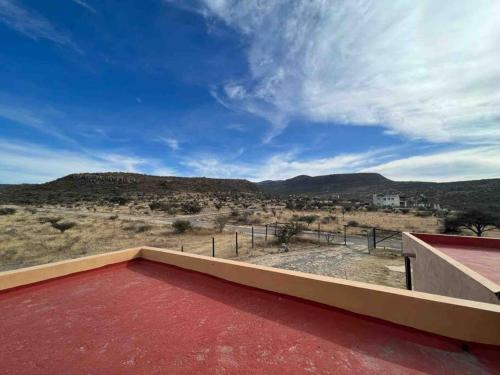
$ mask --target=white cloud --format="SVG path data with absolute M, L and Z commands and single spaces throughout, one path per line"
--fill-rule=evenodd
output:
M 76 45 L 68 34 L 56 28 L 42 15 L 32 10 L 22 7 L 18 0 L 0 0 L 0 22 L 34 40 L 43 39 L 49 40 L 59 45 L 69 47 L 82 54 L 81 49 Z
M 157 160 L 143 158 L 115 153 L 95 151 L 79 152 L 62 149 L 51 149 L 34 144 L 4 139 L 0 139 L 0 183 L 36 183 L 45 182 L 73 173 L 120 171 L 167 175 L 175 175 L 175 171 L 164 166 Z
M 480 146 L 465 149 L 434 152 L 406 158 L 399 158 L 393 153 L 394 149 L 387 148 L 360 153 L 347 153 L 331 157 L 303 160 L 297 153 L 288 153 L 276 154 L 264 160 L 260 163 L 237 163 L 212 157 L 193 157 L 186 160 L 183 164 L 192 170 L 194 175 L 200 175 L 208 177 L 243 178 L 255 181 L 286 179 L 300 175 L 307 175 L 314 176 L 337 173 L 378 172 L 389 178 L 396 180 L 441 181 L 458 181 L 488 178 L 500 178 L 500 147 Z
M 225 105 L 240 108 L 266 118 L 274 125 L 268 140 L 283 129 L 291 118 L 300 117 L 315 121 L 359 125 L 385 126 L 391 133 L 434 142 L 455 142 L 481 144 L 500 142 L 500 26 L 500 2 L 496 0 L 418 1 L 372 0 L 344 1 L 319 0 L 286 2 L 276 1 L 201 0 L 202 13 L 209 19 L 217 19 L 240 32 L 248 45 L 250 76 L 243 79 L 235 78 L 220 87 L 212 90 L 213 95 Z
M 316 176 L 320 175 L 336 173 L 345 173 L 365 167 L 370 166 L 385 159 L 389 149 L 381 149 L 357 154 L 341 154 L 333 157 L 305 160 L 301 160 L 296 152 L 281 153 L 273 155 L 260 163 L 247 163 L 233 162 L 234 158 L 228 159 L 221 159 L 214 156 L 201 156 L 191 157 L 185 160 L 183 164 L 192 170 L 194 174 L 209 177 L 238 178 L 243 178 L 255 181 L 284 179 L 304 174 Z
M 156 140 L 168 146 L 172 151 L 176 151 L 180 149 L 179 141 L 178 140 L 174 138 L 164 137 L 158 137 Z
M 89 11 L 93 13 L 96 13 L 96 9 L 90 5 L 86 2 L 82 0 L 71 0 L 75 3 L 81 6 Z
M 250 178 L 255 172 L 253 167 L 235 163 L 229 163 L 221 160 L 216 157 L 193 157 L 185 159 L 182 163 L 184 166 L 188 167 L 191 173 L 187 175 L 195 176 L 199 176 L 215 178 Z
M 494 178 L 500 178 L 500 147 L 476 147 L 460 150 L 447 151 L 423 155 L 419 155 L 401 159 L 395 160 L 365 169 L 362 171 L 376 172 L 380 173 L 389 178 L 404 181 L 434 181 L 438 182 L 471 180 L 475 179 Z

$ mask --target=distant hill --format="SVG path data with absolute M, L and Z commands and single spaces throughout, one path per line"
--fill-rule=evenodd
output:
M 285 180 L 273 181 L 264 181 L 258 184 L 266 192 L 282 196 L 294 194 L 295 195 L 328 196 L 339 194 L 342 198 L 364 201 L 370 201 L 373 193 L 396 193 L 410 197 L 418 197 L 430 203 L 438 203 L 442 206 L 457 209 L 477 208 L 500 213 L 500 179 L 490 179 L 442 183 L 428 182 L 400 182 L 391 180 L 377 173 L 353 173 L 351 174 L 336 174 L 312 177 L 304 175 Z
M 64 203 L 80 201 L 94 201 L 122 196 L 152 199 L 180 192 L 189 193 L 248 193 L 255 194 L 266 193 L 273 196 L 302 195 L 330 197 L 338 195 L 343 199 L 370 202 L 374 193 L 396 193 L 431 203 L 438 203 L 443 207 L 458 209 L 478 208 L 500 214 L 500 179 L 489 179 L 469 181 L 440 183 L 426 182 L 400 182 L 391 180 L 377 173 L 334 174 L 314 177 L 302 175 L 287 180 L 271 181 L 264 181 L 256 184 L 246 180 L 236 179 L 219 179 L 199 177 L 165 177 L 128 173 L 84 173 L 71 175 L 43 184 L 0 185 L 0 203 L 28 204 L 51 203 Z
M 390 185 L 392 181 L 377 173 L 352 173 L 350 174 L 335 174 L 312 177 L 304 175 L 297 176 L 287 180 L 271 181 L 264 181 L 259 183 L 260 187 L 269 193 L 284 194 L 297 194 L 320 195 L 353 193 L 373 191 Z
M 257 185 L 246 180 L 234 179 L 218 179 L 199 177 L 164 177 L 130 173 L 92 173 L 74 174 L 43 184 L 33 184 L 13 185 L 0 189 L 0 202 L 5 203 L 31 204 L 58 202 L 72 202 L 82 200 L 93 201 L 118 196 L 162 196 L 178 192 L 194 193 L 199 192 L 214 193 L 218 192 L 225 193 L 235 192 L 256 193 L 260 191 Z

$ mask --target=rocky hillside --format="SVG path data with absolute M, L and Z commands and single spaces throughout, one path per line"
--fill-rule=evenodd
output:
M 163 196 L 175 193 L 215 193 L 219 192 L 224 193 L 236 192 L 253 193 L 260 191 L 257 185 L 246 180 L 230 179 L 218 179 L 194 177 L 165 177 L 128 173 L 84 173 L 82 174 L 74 174 L 43 184 L 34 184 L 12 185 L 0 190 L 0 203 L 7 203 L 32 204 L 71 202 L 82 200 L 87 201 L 94 201 L 123 196 L 133 197 L 152 196 Z
M 287 180 L 271 181 L 266 181 L 259 183 L 260 187 L 268 192 L 282 195 L 287 194 L 308 194 L 319 195 L 340 194 L 373 191 L 391 185 L 392 181 L 377 173 L 354 173 L 350 174 L 334 174 L 314 177 L 303 175 L 297 176 Z
M 500 213 L 500 179 L 490 179 L 444 183 L 422 182 L 401 182 L 390 180 L 379 174 L 373 173 L 355 173 L 353 174 L 335 174 L 315 177 L 307 176 L 299 176 L 286 180 L 260 182 L 259 186 L 266 192 L 283 196 L 292 194 L 297 195 L 331 196 L 339 194 L 344 199 L 354 199 L 366 202 L 370 201 L 373 193 L 396 193 L 430 203 L 439 203 L 441 206 L 456 209 L 480 208 L 481 209 Z

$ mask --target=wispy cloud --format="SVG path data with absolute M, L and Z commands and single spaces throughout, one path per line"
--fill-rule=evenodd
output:
M 390 0 L 328 1 L 320 0 L 287 2 L 275 1 L 201 0 L 200 10 L 210 22 L 219 20 L 240 33 L 248 46 L 248 60 L 250 72 L 248 77 L 233 77 L 227 82 L 212 90 L 213 95 L 226 106 L 245 110 L 268 119 L 273 125 L 267 141 L 281 131 L 290 119 L 298 117 L 314 121 L 359 125 L 384 126 L 392 133 L 433 142 L 455 142 L 481 144 L 500 141 L 500 49 L 497 44 L 500 39 L 500 2 L 492 0 L 454 1 L 452 6 L 445 1 L 398 1 Z
M 260 162 L 252 163 L 247 163 L 235 162 L 233 158 L 222 159 L 215 156 L 204 155 L 202 156 L 191 157 L 183 161 L 183 165 L 189 167 L 195 176 L 196 174 L 208 177 L 246 178 L 255 181 L 259 181 L 273 179 L 284 179 L 304 174 L 313 175 L 321 175 L 335 173 L 343 173 L 350 172 L 373 165 L 384 160 L 389 149 L 380 149 L 357 154 L 353 153 L 349 153 L 341 154 L 331 157 L 312 159 L 302 159 L 298 153 L 294 151 L 292 152 L 280 153 L 272 155 Z
M 226 129 L 231 130 L 237 131 L 240 132 L 244 132 L 248 130 L 243 124 L 237 123 L 232 123 L 228 125 L 227 124 Z
M 179 142 L 177 139 L 168 137 L 158 137 L 156 140 L 159 142 L 164 144 L 168 146 L 172 151 L 176 151 L 179 150 L 180 147 Z
M 17 124 L 30 127 L 51 136 L 71 143 L 76 143 L 73 139 L 67 135 L 57 127 L 52 124 L 50 119 L 63 116 L 62 112 L 52 109 L 41 109 L 35 111 L 25 106 L 21 106 L 8 98 L 5 105 L 0 103 L 0 120 L 3 119 L 8 120 Z M 5 99 L 8 97 L 0 95 L 0 98 Z
M 127 155 L 106 151 L 90 150 L 86 152 L 61 149 L 53 149 L 30 143 L 22 142 L 10 139 L 0 139 L 0 183 L 36 183 L 45 182 L 73 173 L 121 171 L 144 173 L 159 175 L 175 175 L 175 170 L 168 168 L 158 160 Z
M 93 13 L 96 13 L 96 9 L 90 5 L 86 2 L 82 0 L 71 0 L 75 3 L 79 5 L 84 8 Z
M 444 181 L 457 181 L 488 178 L 500 178 L 500 147 L 480 146 L 463 149 L 424 153 L 416 156 L 400 158 L 394 153 L 394 149 L 385 148 L 361 153 L 345 153 L 330 157 L 311 159 L 304 159 L 296 152 L 275 154 L 258 163 L 241 163 L 230 161 L 213 156 L 193 157 L 185 160 L 183 164 L 191 169 L 193 175 L 200 175 L 210 177 L 244 178 L 256 181 L 285 179 L 300 175 L 306 175 L 315 176 L 336 173 L 377 172 L 395 180 Z
M 20 5 L 20 2 L 16 0 L 0 0 L 0 22 L 13 29 L 34 40 L 45 39 L 50 41 L 58 45 L 71 48 L 77 52 L 82 53 L 82 51 L 72 39 L 69 34 L 58 29 L 52 25 L 47 18 L 36 12 Z

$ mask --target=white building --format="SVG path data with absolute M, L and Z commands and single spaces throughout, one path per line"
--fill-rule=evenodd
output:
M 374 194 L 373 197 L 373 204 L 376 206 L 384 207 L 385 206 L 396 207 L 400 207 L 401 203 L 400 195 L 396 194 Z

